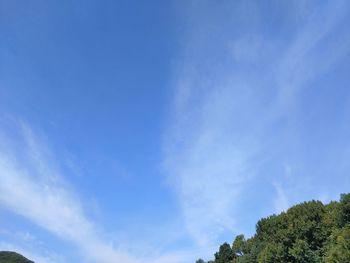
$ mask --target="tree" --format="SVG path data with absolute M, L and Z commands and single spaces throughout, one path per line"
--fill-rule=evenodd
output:
M 225 243 L 221 245 L 219 249 L 219 252 L 215 253 L 215 263 L 230 263 L 235 257 L 235 256 L 229 244 L 227 243 Z
M 326 205 L 323 204 L 319 201 L 311 201 L 302 203 L 291 207 L 285 212 L 259 220 L 256 226 L 256 232 L 251 238 L 245 239 L 244 235 L 239 235 L 235 237 L 231 247 L 226 243 L 222 244 L 215 256 L 215 260 L 211 263 L 322 263 L 350 263 L 350 194 L 342 194 L 338 202 L 332 202 Z
M 244 235 L 237 235 L 232 245 L 232 249 L 233 253 L 237 256 L 243 256 L 246 252 L 246 241 Z

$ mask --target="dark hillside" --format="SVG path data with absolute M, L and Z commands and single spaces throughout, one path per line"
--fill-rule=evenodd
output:
M 8 251 L 0 251 L 0 263 L 35 263 L 32 261 L 27 259 L 21 255 L 17 253 Z

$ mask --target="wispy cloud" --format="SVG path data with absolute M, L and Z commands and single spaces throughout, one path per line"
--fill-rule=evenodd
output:
M 14 138 L 3 134 L 1 138 L 0 159 L 0 204 L 13 212 L 26 218 L 62 239 L 70 242 L 81 250 L 81 254 L 85 256 L 85 261 L 98 262 L 137 262 L 132 257 L 110 245 L 108 241 L 102 239 L 99 234 L 94 224 L 85 214 L 79 199 L 63 180 L 57 165 L 52 162 L 49 157 L 50 153 L 44 144 L 41 144 L 27 125 L 20 124 L 22 137 Z M 10 147 L 10 145 L 17 145 L 17 147 Z M 17 148 L 16 152 L 12 151 Z
M 293 176 L 288 186 L 282 184 L 285 175 L 275 172 L 268 176 L 272 168 L 271 162 L 283 166 L 284 160 L 280 153 L 285 153 L 283 147 L 299 142 L 297 135 L 290 137 L 292 141 L 285 139 L 290 132 L 289 116 L 293 111 L 301 90 L 305 89 L 311 80 L 330 69 L 343 56 L 349 52 L 350 35 L 343 31 L 339 32 L 335 31 L 345 13 L 347 3 L 343 1 L 330 2 L 307 9 L 303 6 L 294 6 L 293 13 L 287 15 L 300 18 L 289 22 L 295 30 L 289 34 L 270 35 L 257 25 L 264 23 L 263 19 L 250 23 L 249 18 L 264 17 L 257 3 L 253 8 L 244 8 L 227 3 L 213 7 L 207 2 L 193 2 L 188 9 L 191 17 L 186 41 L 186 45 L 176 73 L 173 113 L 169 127 L 166 132 L 164 144 L 164 163 L 179 199 L 187 229 L 200 246 L 206 246 L 216 242 L 222 232 L 236 232 L 242 230 L 237 223 L 243 216 L 242 207 L 250 205 L 254 196 L 265 198 L 270 201 L 277 198 L 278 209 L 284 209 L 289 200 L 288 193 L 283 187 L 291 188 L 306 182 L 301 176 Z M 275 193 L 266 197 L 265 189 L 273 189 Z M 245 33 L 237 29 L 240 23 L 245 24 Z M 237 14 L 237 20 L 232 20 L 238 7 L 243 14 Z M 336 34 L 335 40 L 329 40 L 330 34 Z
M 151 236 L 159 232 L 157 242 L 165 246 L 173 234 L 171 227 L 165 230 L 155 226 L 147 232 L 147 236 L 140 238 L 136 233 L 128 233 L 138 236 L 137 240 L 124 239 L 119 236 L 106 238 L 101 231 L 103 227 L 97 225 L 88 217 L 83 208 L 84 206 L 78 195 L 70 185 L 67 178 L 61 172 L 59 162 L 55 160 L 55 156 L 44 136 L 39 137 L 37 132 L 34 132 L 28 124 L 11 117 L 0 120 L 0 207 L 8 210 L 34 223 L 61 240 L 78 248 L 80 252 L 80 257 L 84 262 L 117 263 L 121 262 L 130 263 L 148 262 L 153 263 L 183 263 L 191 261 L 200 252 L 194 252 L 188 249 L 178 250 L 166 250 L 160 246 L 155 246 Z M 52 262 L 56 263 L 65 262 L 64 258 L 57 256 L 58 251 L 54 252 L 55 248 L 47 247 L 51 251 L 43 252 L 42 244 L 37 250 L 34 244 L 42 242 L 28 232 L 21 232 L 17 230 L 12 233 L 4 229 L 5 236 L 13 236 L 22 242 L 0 242 L 0 249 L 16 251 L 39 263 Z M 142 245 L 142 249 L 135 247 L 135 244 Z M 23 244 L 32 244 L 24 248 Z

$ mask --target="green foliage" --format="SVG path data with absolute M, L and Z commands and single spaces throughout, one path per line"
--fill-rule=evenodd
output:
M 219 249 L 219 252 L 215 253 L 215 263 L 227 263 L 232 262 L 235 257 L 234 253 L 229 244 L 227 243 L 225 243 L 221 245 Z
M 280 263 L 284 262 L 284 257 L 285 251 L 284 253 L 283 245 L 279 243 L 268 243 L 260 253 L 259 252 L 258 259 L 257 263 L 269 263 L 273 262 L 276 263 Z
M 3 263 L 34 263 L 34 262 L 27 259 L 21 255 L 17 253 L 13 252 L 5 251 L 0 251 L 0 262 Z
M 341 195 L 340 206 L 340 220 L 341 226 L 346 226 L 344 225 L 350 226 L 350 194 L 343 194 Z
M 232 246 L 232 250 L 234 254 L 234 255 L 238 256 L 242 256 L 247 252 L 246 245 L 246 241 L 244 235 L 238 235 L 235 239 Z
M 292 262 L 301 263 L 316 263 L 321 262 L 316 250 L 312 250 L 307 242 L 303 240 L 297 240 L 293 245 L 293 246 L 289 251 L 289 253 L 292 259 Z
M 252 238 L 245 239 L 244 235 L 240 235 L 236 236 L 231 247 L 227 242 L 220 246 L 219 251 L 215 253 L 215 257 L 214 261 L 208 261 L 215 263 L 350 263 L 350 194 L 342 194 L 339 202 L 332 202 L 326 205 L 318 201 L 305 202 L 294 206 L 279 215 L 275 215 L 259 220 L 256 226 L 256 233 Z M 205 261 L 197 261 L 197 263 L 202 263 Z
M 350 228 L 343 228 L 345 229 L 333 231 L 334 232 L 330 238 L 331 239 L 328 245 L 328 248 L 325 259 L 325 263 L 337 263 L 350 262 Z

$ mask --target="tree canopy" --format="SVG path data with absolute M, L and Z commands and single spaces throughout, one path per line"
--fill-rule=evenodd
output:
M 313 200 L 296 205 L 277 215 L 273 215 L 258 221 L 256 225 L 256 233 L 251 237 L 247 239 L 242 234 L 235 237 L 232 245 L 225 243 L 220 246 L 219 251 L 214 254 L 214 259 L 207 262 L 220 263 L 341 263 L 350 262 L 350 194 L 342 194 L 339 202 L 334 202 L 324 205 L 322 202 Z M 202 260 L 196 262 L 206 262 Z

